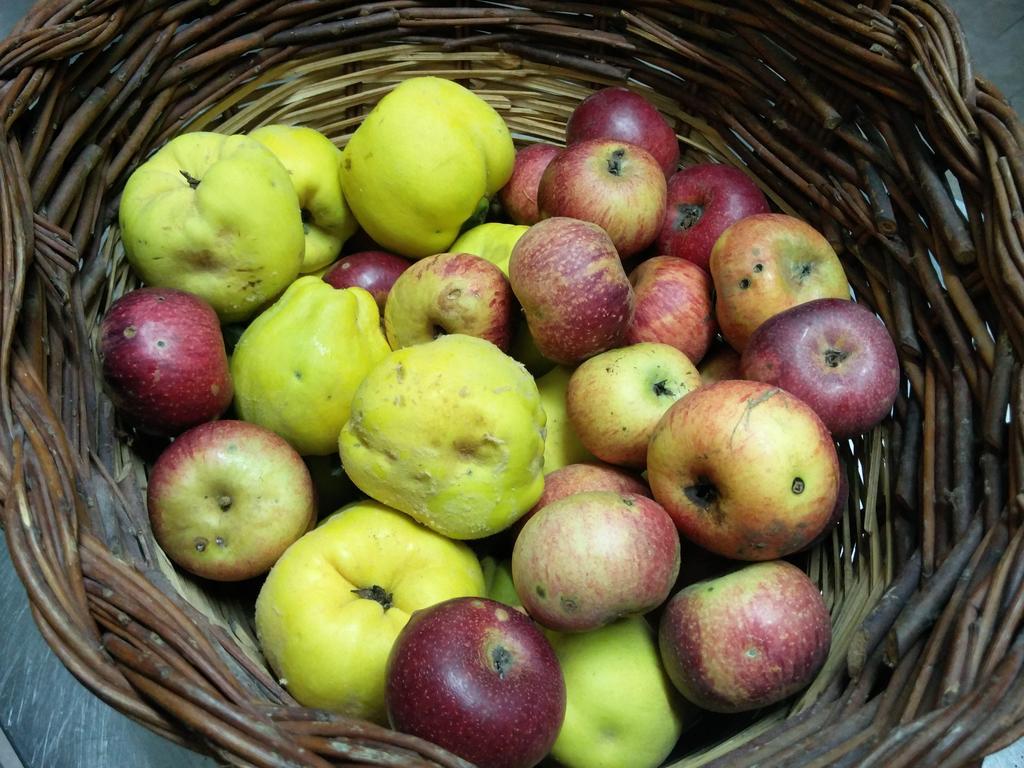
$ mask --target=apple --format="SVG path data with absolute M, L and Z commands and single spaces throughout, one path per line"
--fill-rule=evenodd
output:
M 336 288 L 360 287 L 370 292 L 378 305 L 381 315 L 383 314 L 387 297 L 395 281 L 410 265 L 410 261 L 392 253 L 380 250 L 368 250 L 342 256 L 321 276 L 324 281 Z
M 419 260 L 402 273 L 395 282 L 388 297 L 384 313 L 384 328 L 389 343 L 393 349 L 426 342 L 447 334 L 462 334 L 486 339 L 503 351 L 508 351 L 513 329 L 515 298 L 507 279 L 499 267 L 481 257 L 466 253 L 442 253 Z
M 659 342 L 672 345 L 683 353 L 695 364 L 699 363 L 709 348 L 717 330 L 712 295 L 712 280 L 707 272 L 689 261 L 671 256 L 655 256 L 642 262 L 630 272 L 629 279 L 634 289 L 635 301 L 634 315 L 625 332 L 624 341 L 629 344 L 641 342 Z
M 610 236 L 621 258 L 626 258 L 647 248 L 656 238 L 664 217 L 666 201 L 666 181 L 657 162 L 645 149 L 619 140 L 600 138 L 573 143 L 552 159 L 541 178 L 538 191 L 538 204 L 542 218 L 569 217 L 592 222 L 602 227 Z
M 707 384 L 723 380 L 742 378 L 740 366 L 741 357 L 739 353 L 725 342 L 717 341 L 712 346 L 698 366 L 703 382 Z
M 618 344 L 633 312 L 633 292 L 615 247 L 608 235 L 596 224 L 566 217 L 553 217 L 534 224 L 516 243 L 509 260 L 509 279 L 514 293 L 522 306 L 530 333 L 540 353 L 556 363 L 572 365 Z
M 468 546 L 431 531 L 403 513 L 370 499 L 348 504 L 297 540 L 277 561 L 261 587 L 255 605 L 255 622 L 260 648 L 281 685 L 303 706 L 331 711 L 383 725 L 388 721 L 385 700 L 387 659 L 399 633 L 416 611 L 455 597 L 482 595 L 485 587 L 480 562 Z
M 837 439 L 854 437 L 872 428 L 889 414 L 897 396 L 900 382 L 900 364 L 894 343 L 883 322 L 865 306 L 843 299 L 818 299 L 792 307 L 766 320 L 751 336 L 741 358 L 742 377 L 773 384 L 795 395 L 811 406 Z
M 386 674 L 386 700 L 389 720 L 395 729 L 430 741 L 482 768 L 533 768 L 548 754 L 564 718 L 566 701 L 565 682 L 555 654 L 547 638 L 527 616 L 499 602 L 484 598 L 455 598 L 415 612 L 400 633 L 389 655 Z
M 549 163 L 562 150 L 558 146 L 546 143 L 534 143 L 522 148 L 517 151 L 511 177 L 498 193 L 498 197 L 510 219 L 517 225 L 532 225 L 541 219 L 538 207 L 538 191 L 540 180 Z
M 643 617 L 628 617 L 593 631 L 581 633 L 548 633 L 565 677 L 567 705 L 565 718 L 552 749 L 552 757 L 567 768 L 655 768 L 662 765 L 675 746 L 683 730 L 688 708 L 667 676 L 660 658 L 656 635 Z
M 817 586 L 800 570 L 785 560 L 750 564 L 737 571 L 684 588 L 668 602 L 659 625 L 659 650 L 669 676 L 682 695 L 698 706 L 716 712 L 735 713 L 764 707 L 782 700 L 807 686 L 825 663 L 831 642 L 830 616 Z
M 237 420 L 218 420 L 196 426 L 179 435 L 157 458 L 148 478 L 147 505 L 154 537 L 167 556 L 179 566 L 196 575 L 217 581 L 240 581 L 267 573 L 284 551 L 310 528 L 316 519 L 315 495 L 310 474 L 300 455 L 285 440 L 264 427 Z
M 211 306 L 198 296 L 177 289 L 148 287 L 134 290 L 117 299 L 106 312 L 100 325 L 98 350 L 103 380 L 114 405 L 131 423 L 142 431 L 163 435 L 175 435 L 188 428 L 218 418 L 232 402 L 233 386 L 218 316 Z
M 640 468 L 645 465 L 650 437 L 663 414 L 678 400 L 701 385 L 700 374 L 688 357 L 673 346 L 655 342 L 642 342 L 601 353 L 580 364 L 570 377 L 566 399 L 568 416 L 573 429 L 583 445 L 598 458 L 608 463 Z
M 526 522 L 515 541 L 512 557 L 512 572 L 515 589 L 528 613 L 544 626 L 557 631 L 579 632 L 595 629 L 624 616 L 644 614 L 661 604 L 668 596 L 680 569 L 680 540 L 672 519 L 656 501 L 638 494 L 596 491 L 574 494 L 543 507 Z
M 545 414 L 544 469 L 545 475 L 567 465 L 595 458 L 581 443 L 573 428 L 568 416 L 566 395 L 572 370 L 564 366 L 555 366 L 548 372 L 536 378 L 536 382 Z
M 666 214 L 656 242 L 658 253 L 685 259 L 707 270 L 712 248 L 720 235 L 732 224 L 747 216 L 770 212 L 769 204 L 763 193 L 747 174 L 735 167 L 723 164 L 703 163 L 685 168 L 673 174 L 668 182 Z
M 568 144 L 595 138 L 611 138 L 641 146 L 654 157 L 667 178 L 676 171 L 680 155 L 679 144 L 675 132 L 661 113 L 645 98 L 638 93 L 623 87 L 609 87 L 593 93 L 577 105 L 567 122 L 566 139 Z
M 772 560 L 802 549 L 820 534 L 833 511 L 839 486 L 839 462 L 832 436 L 813 410 L 797 397 L 763 382 L 728 380 L 700 387 L 674 404 L 659 422 L 650 441 L 647 460 L 647 478 L 655 499 L 668 511 L 685 537 L 714 553 L 740 560 Z
M 651 497 L 650 489 L 644 481 L 631 472 L 609 464 L 598 462 L 581 462 L 566 465 L 546 475 L 544 491 L 529 515 L 549 504 L 576 493 L 591 491 L 608 491 L 636 494 Z
M 798 304 L 818 298 L 850 299 L 850 288 L 840 260 L 826 238 L 806 222 L 784 214 L 769 213 L 749 216 L 730 226 L 717 240 L 711 253 L 710 270 L 716 293 L 716 314 L 721 332 L 728 343 L 741 353 L 754 329 L 771 316 Z

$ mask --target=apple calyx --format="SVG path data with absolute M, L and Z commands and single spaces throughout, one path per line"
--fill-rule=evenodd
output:
M 195 190 L 200 184 L 200 180 L 192 176 L 186 171 L 180 168 L 179 171 L 189 185 L 191 189 Z
M 514 660 L 510 651 L 503 646 L 498 645 L 491 649 L 490 657 L 493 669 L 498 675 L 499 679 L 504 679 L 506 674 L 513 664 Z
M 831 368 L 837 368 L 850 354 L 833 348 L 830 348 L 825 351 L 824 356 L 825 364 Z
M 351 590 L 351 592 L 361 598 L 373 600 L 381 604 L 385 612 L 393 606 L 393 594 L 389 592 L 384 588 L 376 584 L 369 587 L 360 588 Z
M 724 515 L 718 504 L 720 494 L 716 485 L 707 477 L 699 476 L 695 483 L 683 489 L 687 499 L 702 511 L 709 513 L 716 523 L 723 523 Z
M 664 396 L 675 397 L 675 392 L 669 388 L 667 380 L 663 379 L 655 383 L 652 387 L 654 394 L 658 396 Z
M 676 206 L 676 213 L 674 225 L 677 230 L 687 230 L 691 228 L 699 222 L 703 216 L 704 208 L 702 205 L 686 203 L 681 203 Z
M 225 512 L 229 510 L 232 505 L 233 501 L 232 496 L 225 494 L 218 497 L 217 502 L 218 506 L 221 510 Z
M 622 172 L 622 160 L 626 153 L 624 148 L 619 147 L 611 152 L 607 161 L 607 165 L 609 173 L 615 176 L 620 176 Z

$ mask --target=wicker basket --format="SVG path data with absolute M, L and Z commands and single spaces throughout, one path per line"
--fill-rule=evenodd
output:
M 648 95 L 675 123 L 687 162 L 709 159 L 744 166 L 779 209 L 803 217 L 823 231 L 841 254 L 856 295 L 886 321 L 900 352 L 905 384 L 891 420 L 844 447 L 853 490 L 843 526 L 806 559 L 831 608 L 836 636 L 827 665 L 807 692 L 785 705 L 683 735 L 673 766 L 955 766 L 970 763 L 1024 735 L 1024 552 L 1020 356 L 1024 353 L 1023 130 L 997 89 L 973 73 L 959 23 L 941 0 L 790 0 L 774 3 L 648 0 L 619 7 L 548 0 L 452 5 L 406 0 L 360 4 L 331 0 L 41 0 L 0 48 L 0 365 L 0 471 L 7 542 L 42 635 L 64 664 L 98 697 L 160 734 L 236 765 L 465 765 L 430 744 L 363 722 L 299 707 L 268 673 L 253 637 L 250 593 L 192 581 L 169 565 L 150 536 L 143 495 L 147 450 L 120 431 L 97 375 L 94 341 L 97 320 L 113 299 L 135 284 L 124 263 L 116 225 L 118 194 L 131 170 L 166 139 L 185 130 L 241 131 L 274 120 L 311 125 L 342 145 L 368 108 L 400 79 L 427 72 L 458 79 L 496 106 L 520 140 L 559 140 L 573 104 L 597 87 L 625 82 Z

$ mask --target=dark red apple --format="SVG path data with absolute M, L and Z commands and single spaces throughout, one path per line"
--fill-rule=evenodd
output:
M 177 289 L 148 287 L 129 292 L 113 303 L 105 315 L 100 325 L 99 354 L 103 378 L 114 405 L 140 431 L 172 437 L 188 428 L 219 417 L 231 403 L 233 390 L 219 318 L 210 305 L 195 295 Z
M 671 256 L 655 256 L 640 263 L 629 275 L 635 296 L 635 312 L 624 337 L 625 343 L 658 342 L 670 345 L 681 351 L 696 365 L 701 361 L 714 338 L 717 326 L 714 313 L 711 277 L 706 271 L 689 261 Z
M 455 598 L 415 612 L 397 638 L 390 653 L 386 671 L 386 705 L 393 728 L 426 739 L 483 768 L 532 768 L 548 754 L 560 729 L 565 711 L 566 695 L 564 679 L 556 655 L 544 633 L 525 615 L 489 598 Z
M 591 222 L 603 228 L 611 238 L 620 257 L 624 259 L 647 248 L 656 238 L 663 220 L 666 202 L 666 184 L 657 162 L 652 155 L 642 148 L 616 139 L 591 139 L 570 145 L 551 160 L 540 180 L 537 197 L 541 218 L 568 217 Z
M 566 129 L 567 144 L 595 138 L 611 138 L 641 146 L 654 156 L 667 178 L 677 169 L 680 155 L 679 144 L 675 132 L 663 115 L 645 97 L 625 87 L 610 87 L 595 92 L 585 99 L 575 108 L 568 121 Z
M 883 322 L 863 305 L 844 299 L 817 299 L 788 309 L 768 319 L 754 331 L 741 358 L 741 371 L 744 378 L 771 383 L 795 395 L 811 406 L 836 438 L 848 438 L 865 432 L 885 418 L 890 412 L 898 392 L 900 377 L 900 365 L 895 346 Z
M 668 181 L 666 214 L 655 245 L 658 253 L 683 258 L 707 270 L 712 248 L 720 235 L 733 223 L 749 215 L 769 212 L 768 200 L 754 182 L 742 171 L 730 165 L 706 163 L 689 167 L 674 173 Z
M 396 280 L 410 265 L 411 261 L 386 251 L 373 250 L 354 253 L 340 258 L 324 274 L 322 279 L 336 288 L 361 287 L 369 291 L 373 296 L 382 314 L 390 290 Z
M 531 336 L 540 354 L 550 360 L 570 366 L 619 344 L 634 308 L 633 291 L 614 245 L 606 232 L 595 224 L 567 217 L 556 217 L 543 220 L 530 227 L 514 245 L 509 262 L 509 279 L 513 290 L 523 309 Z
M 532 225 L 541 219 L 538 207 L 538 190 L 541 177 L 552 159 L 561 151 L 560 147 L 545 143 L 535 143 L 518 150 L 516 154 L 512 175 L 497 195 L 505 211 L 514 223 L 522 225 Z
M 828 611 L 817 586 L 799 569 L 783 560 L 753 564 L 728 574 L 691 585 L 676 594 L 666 605 L 659 624 L 659 649 L 669 677 L 685 698 L 702 708 L 717 712 L 732 713 L 760 708 L 778 702 L 808 685 L 826 660 L 831 641 L 831 625 Z

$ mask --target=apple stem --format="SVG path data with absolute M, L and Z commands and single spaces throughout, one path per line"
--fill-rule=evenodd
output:
M 513 660 L 510 652 L 502 646 L 497 646 L 492 650 L 491 655 L 494 668 L 500 679 L 504 679 L 505 675 Z
M 193 190 L 197 188 L 200 184 L 200 180 L 192 176 L 186 171 L 180 169 L 180 173 L 185 179 L 189 185 Z
M 620 148 L 613 151 L 609 157 L 607 163 L 608 171 L 613 175 L 617 176 L 621 175 L 622 169 L 621 161 L 625 154 L 625 149 Z
M 373 600 L 381 604 L 386 612 L 393 604 L 393 595 L 381 586 L 375 584 L 369 587 L 350 590 L 355 594 L 361 598 Z

